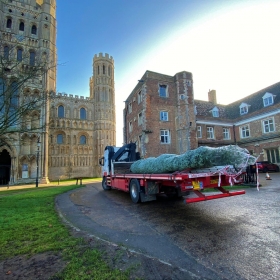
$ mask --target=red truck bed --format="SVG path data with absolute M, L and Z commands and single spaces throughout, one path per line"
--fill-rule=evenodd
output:
M 190 203 L 203 201 L 226 197 L 245 194 L 245 190 L 237 191 L 229 191 L 224 189 L 223 186 L 226 186 L 243 183 L 239 176 L 240 176 L 241 172 L 237 173 L 238 172 L 232 173 L 229 166 L 223 166 L 209 169 L 199 170 L 190 170 L 166 174 L 136 174 L 132 173 L 112 174 L 107 177 L 107 185 L 113 188 L 129 192 L 131 180 L 136 179 L 143 191 L 142 192 L 141 201 L 149 201 L 151 194 L 161 193 L 166 193 L 166 190 L 176 188 L 182 196 L 183 196 L 191 191 L 197 196 L 184 199 L 186 203 Z M 213 188 L 219 191 L 218 193 L 206 195 L 200 191 L 207 188 Z

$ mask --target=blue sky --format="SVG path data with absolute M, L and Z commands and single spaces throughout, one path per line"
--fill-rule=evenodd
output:
M 92 61 L 94 54 L 107 53 L 113 57 L 115 62 L 115 83 L 117 126 L 117 145 L 122 145 L 122 112 L 125 100 L 143 74 L 148 70 L 170 75 L 185 70 L 193 73 L 195 99 L 207 100 L 207 93 L 209 89 L 216 89 L 218 102 L 222 104 L 228 104 L 274 83 L 280 81 L 280 38 L 279 34 L 280 22 L 280 1 L 272 0 L 233 0 L 229 1 L 203 0 L 89 0 L 73 1 L 57 0 L 57 36 L 58 62 L 57 91 L 76 95 L 89 96 L 89 78 L 92 74 Z

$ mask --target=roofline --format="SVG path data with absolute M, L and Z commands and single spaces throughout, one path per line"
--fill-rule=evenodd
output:
M 253 117 L 249 117 L 249 118 L 233 123 L 236 125 L 240 125 L 245 124 L 249 122 L 250 122 L 264 118 L 272 116 L 277 114 L 280 113 L 280 109 L 276 109 L 276 110 L 266 113 L 261 114 Z

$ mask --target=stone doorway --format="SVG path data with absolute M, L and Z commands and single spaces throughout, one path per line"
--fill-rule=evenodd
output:
M 5 149 L 0 152 L 0 185 L 5 185 L 9 184 L 10 179 L 11 163 L 11 158 L 7 150 Z

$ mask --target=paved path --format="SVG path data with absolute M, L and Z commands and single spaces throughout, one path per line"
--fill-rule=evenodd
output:
M 172 242 L 166 234 L 159 231 L 155 228 L 147 221 L 142 220 L 134 210 L 137 209 L 141 211 L 142 204 L 133 204 L 128 194 L 117 191 L 104 191 L 100 183 L 88 185 L 84 188 L 57 196 L 56 203 L 58 208 L 63 217 L 73 225 L 81 230 L 85 231 L 98 237 L 104 240 L 128 247 L 136 251 L 161 260 L 177 267 L 181 267 L 185 270 L 189 271 L 189 276 L 199 275 L 199 279 L 221 279 L 216 273 L 202 265 Z

